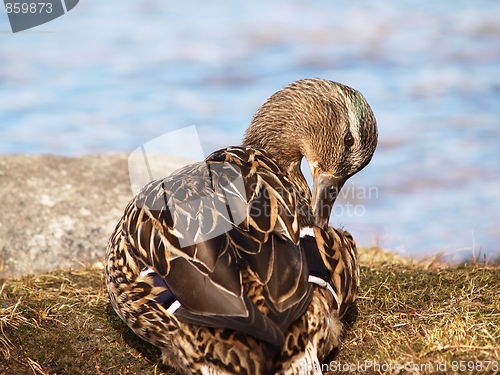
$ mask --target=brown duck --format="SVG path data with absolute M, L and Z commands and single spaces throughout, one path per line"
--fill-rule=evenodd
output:
M 137 335 L 161 349 L 163 362 L 186 374 L 320 374 L 322 360 L 341 343 L 343 314 L 356 297 L 359 275 L 355 243 L 348 232 L 327 226 L 336 196 L 346 180 L 369 163 L 376 147 L 377 139 L 376 120 L 367 102 L 359 92 L 345 85 L 322 79 L 304 79 L 293 83 L 272 95 L 258 110 L 246 132 L 242 145 L 215 151 L 202 162 L 185 166 L 168 177 L 148 183 L 128 205 L 108 244 L 106 259 L 106 283 L 113 308 Z M 313 178 L 312 195 L 300 169 L 302 157 L 307 159 Z

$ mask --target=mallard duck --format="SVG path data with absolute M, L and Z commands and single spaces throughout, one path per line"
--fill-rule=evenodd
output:
M 348 232 L 330 227 L 328 223 L 334 201 L 345 181 L 369 163 L 377 143 L 376 119 L 362 94 L 347 86 L 324 79 L 304 79 L 293 83 L 272 95 L 256 112 L 240 146 L 230 147 L 214 152 L 202 162 L 187 165 L 165 178 L 150 182 L 129 203 L 108 244 L 105 269 L 107 288 L 113 308 L 137 335 L 161 349 L 163 362 L 185 374 L 319 374 L 321 360 L 340 344 L 344 313 L 356 297 L 359 277 L 355 242 Z M 307 159 L 313 179 L 312 194 L 300 169 L 302 157 Z

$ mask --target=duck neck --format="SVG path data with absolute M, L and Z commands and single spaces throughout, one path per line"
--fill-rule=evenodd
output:
M 289 176 L 291 184 L 296 192 L 296 197 L 298 216 L 299 224 L 300 228 L 309 227 L 313 226 L 314 220 L 311 205 L 311 192 L 306 180 L 300 168 L 301 164 L 300 159 L 294 163 L 287 166 L 283 166 Z
M 306 145 L 310 143 L 310 134 L 311 130 L 303 111 L 299 109 L 293 110 L 295 101 L 291 98 L 283 97 L 284 103 L 273 101 L 270 97 L 256 113 L 244 136 L 243 145 L 249 147 L 262 149 L 271 154 L 273 158 L 287 174 L 296 194 L 298 215 L 300 227 L 311 226 L 313 222 L 311 204 L 311 193 L 308 185 L 301 171 L 301 162 L 307 149 Z M 274 95 L 284 96 L 279 92 Z M 283 108 L 289 109 L 285 112 Z
M 311 192 L 306 180 L 301 170 L 301 162 L 303 155 L 299 147 L 297 147 L 297 140 L 294 139 L 295 142 L 287 142 L 287 140 L 293 140 L 285 137 L 279 143 L 277 138 L 267 138 L 262 136 L 255 138 L 245 137 L 242 145 L 254 148 L 262 149 L 269 153 L 285 172 L 287 174 L 296 194 L 297 209 L 300 228 L 312 226 L 314 222 L 312 214 L 311 203 Z

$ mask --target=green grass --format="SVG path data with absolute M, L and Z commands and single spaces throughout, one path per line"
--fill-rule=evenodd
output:
M 339 351 L 326 361 L 324 369 L 331 368 L 333 373 L 349 373 L 354 367 L 367 373 L 406 373 L 410 365 L 414 373 L 475 373 L 468 369 L 482 365 L 482 373 L 495 373 L 492 362 L 486 372 L 487 361 L 497 361 L 500 374 L 500 267 L 479 264 L 455 267 L 439 267 L 436 261 L 416 263 L 377 249 L 360 250 L 361 270 L 361 287 L 359 300 L 350 312 L 345 340 Z M 111 308 L 105 291 L 102 270 L 85 269 L 77 271 L 56 271 L 45 275 L 0 281 L 0 374 L 114 374 L 175 374 L 173 370 L 160 364 L 160 351 L 137 338 L 118 317 Z M 363 367 L 372 363 L 372 368 Z

